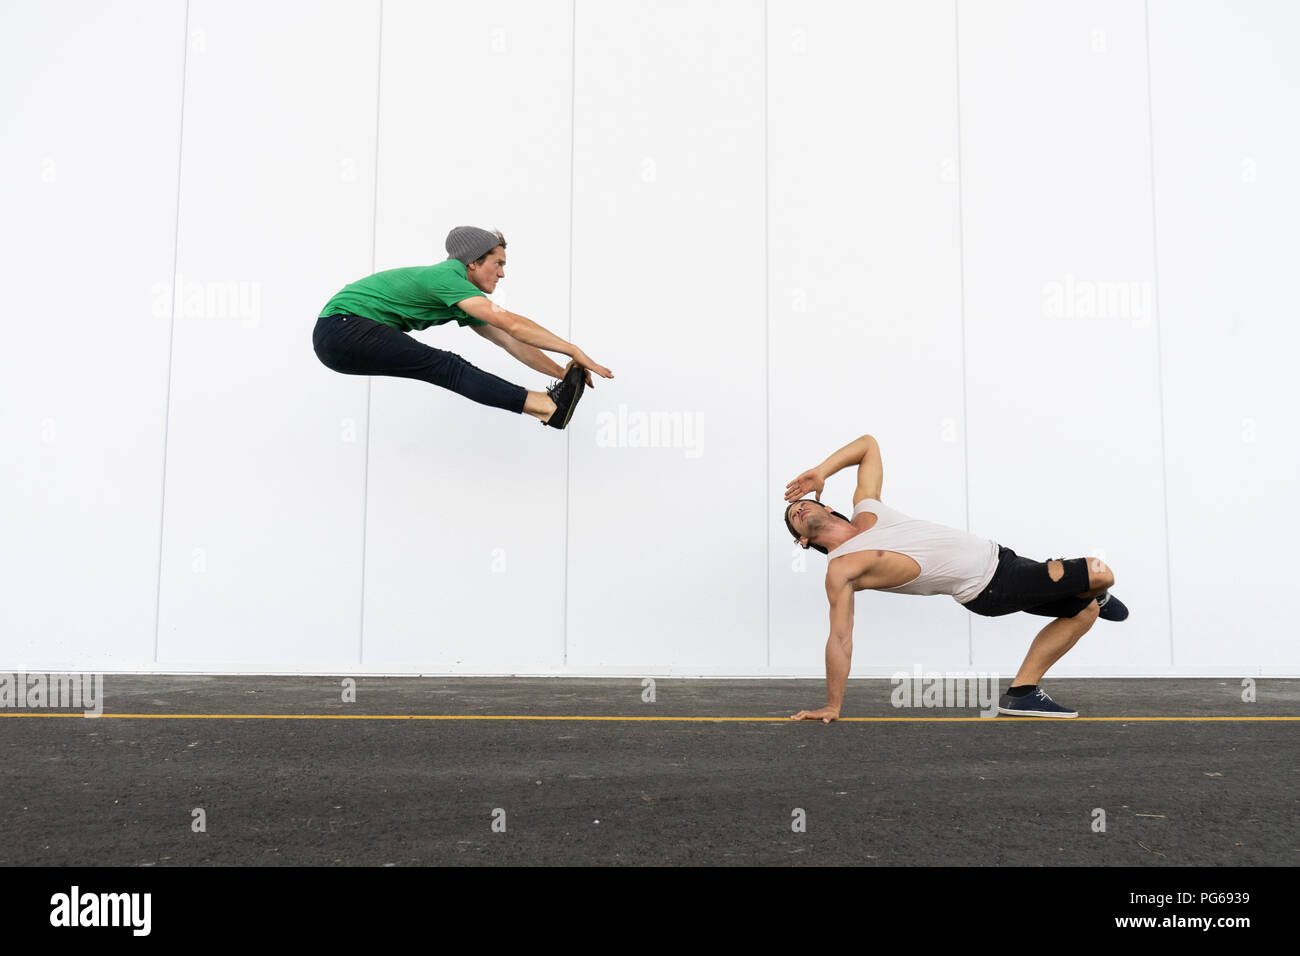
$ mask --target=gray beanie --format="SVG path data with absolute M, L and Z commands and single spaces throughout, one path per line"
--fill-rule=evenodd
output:
M 450 258 L 455 258 L 468 265 L 499 245 L 505 246 L 504 237 L 498 232 L 485 230 L 471 226 L 457 226 L 450 231 L 446 238 L 445 246 Z

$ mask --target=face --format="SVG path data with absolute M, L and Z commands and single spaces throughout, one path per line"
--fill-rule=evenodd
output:
M 481 264 L 471 263 L 466 267 L 467 277 L 470 282 L 485 293 L 493 292 L 499 280 L 505 277 L 506 254 L 504 247 L 498 246 L 491 250 Z
M 827 510 L 815 501 L 801 500 L 791 506 L 789 514 L 790 524 L 801 537 L 810 539 L 824 526 L 827 514 Z

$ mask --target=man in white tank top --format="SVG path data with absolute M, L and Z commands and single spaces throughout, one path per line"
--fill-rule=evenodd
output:
M 1054 618 L 1035 638 L 1008 691 L 1000 699 L 998 712 L 1016 716 L 1075 717 L 1078 713 L 1056 704 L 1037 685 L 1045 673 L 1100 617 L 1119 622 L 1129 611 L 1109 593 L 1115 575 L 1097 558 L 1058 559 L 1040 563 L 1018 555 L 990 539 L 902 514 L 880 502 L 883 474 L 879 446 L 873 437 L 865 434 L 787 484 L 785 524 L 800 544 L 828 554 L 826 589 L 831 611 L 831 628 L 826 650 L 827 706 L 798 713 L 791 718 L 830 721 L 839 717 L 851 661 L 855 591 L 869 589 L 919 595 L 949 595 L 975 613 L 994 617 L 1021 611 Z M 849 518 L 819 503 L 826 478 L 855 463 L 858 467 L 853 513 Z M 801 498 L 812 491 L 817 499 Z

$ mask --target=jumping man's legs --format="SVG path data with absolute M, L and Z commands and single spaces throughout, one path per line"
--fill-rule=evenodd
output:
M 527 394 L 523 412 L 545 422 L 556 409 L 556 403 L 544 393 L 529 390 Z
M 334 315 L 318 319 L 313 336 L 313 345 L 318 357 L 327 367 L 345 374 L 394 376 L 421 380 L 455 392 L 477 403 L 517 413 L 527 413 L 544 421 L 555 408 L 555 403 L 543 393 L 532 392 L 476 367 L 456 354 L 430 347 L 398 329 L 356 315 Z

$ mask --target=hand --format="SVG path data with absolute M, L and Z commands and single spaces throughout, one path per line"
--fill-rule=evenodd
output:
M 825 479 L 818 469 L 814 468 L 805 472 L 787 484 L 785 498 L 786 502 L 793 502 L 805 496 L 810 492 L 816 492 L 816 500 L 820 503 L 820 495 L 823 491 Z
M 566 369 L 571 368 L 574 364 L 580 365 L 587 370 L 585 380 L 588 387 L 594 388 L 591 372 L 593 371 L 605 378 L 614 378 L 612 371 L 596 363 L 583 352 L 579 351 L 573 357 Z
M 794 715 L 790 715 L 792 720 L 822 720 L 823 723 L 827 724 L 839 718 L 839 707 L 826 706 L 818 710 L 811 711 L 803 710 Z
M 566 376 L 569 370 L 579 363 L 575 360 L 571 360 L 564 368 L 562 372 L 558 377 L 562 379 Z M 594 387 L 590 370 L 585 370 L 585 386 L 593 389 Z

